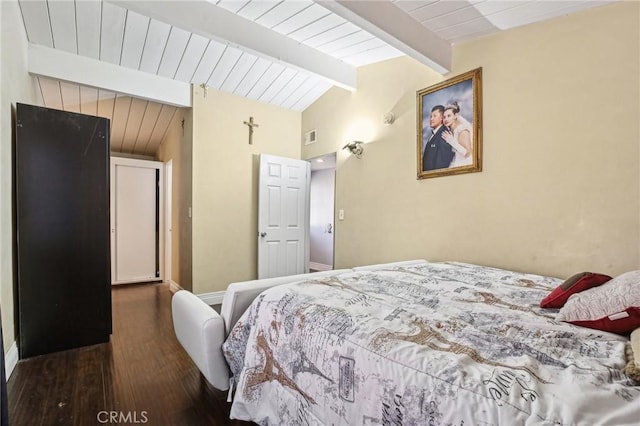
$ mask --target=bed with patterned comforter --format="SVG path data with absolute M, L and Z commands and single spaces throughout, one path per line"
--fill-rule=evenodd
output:
M 274 425 L 640 425 L 640 385 L 623 376 L 625 337 L 555 321 L 556 310 L 542 309 L 537 304 L 562 280 L 461 263 L 431 263 L 373 271 L 361 271 L 274 287 L 261 294 L 236 324 L 223 347 L 237 386 L 230 417 Z

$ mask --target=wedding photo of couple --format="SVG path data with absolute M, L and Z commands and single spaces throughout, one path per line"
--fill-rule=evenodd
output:
M 418 127 L 418 179 L 454 174 L 481 171 L 481 140 L 479 132 L 480 110 L 480 76 L 481 69 L 477 69 L 417 92 L 419 126 Z
M 467 166 L 473 164 L 472 151 L 472 130 L 471 123 L 460 114 L 460 107 L 455 100 L 445 106 L 437 105 L 432 108 L 429 120 L 431 130 L 424 144 L 423 151 L 423 170 L 426 171 L 444 168 Z

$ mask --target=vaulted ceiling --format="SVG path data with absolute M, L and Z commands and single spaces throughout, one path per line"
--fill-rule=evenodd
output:
M 360 1 L 262 0 L 175 1 L 95 0 L 19 0 L 20 6 L 30 46 L 29 69 L 37 78 L 44 106 L 107 117 L 112 123 L 112 151 L 149 155 L 154 154 L 178 108 L 190 106 L 190 99 L 172 94 L 188 91 L 188 83 L 206 86 L 286 108 L 302 111 L 333 85 L 355 90 L 355 67 L 407 54 L 442 73 L 449 71 L 452 44 L 607 3 L 603 1 L 397 0 Z

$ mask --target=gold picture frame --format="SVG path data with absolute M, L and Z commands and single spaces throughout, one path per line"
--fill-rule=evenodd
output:
M 417 91 L 417 178 L 421 179 L 458 174 L 477 172 L 482 171 L 482 68 L 478 68 L 427 88 Z

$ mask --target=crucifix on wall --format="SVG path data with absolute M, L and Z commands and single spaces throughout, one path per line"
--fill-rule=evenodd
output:
M 250 117 L 249 121 L 244 121 L 244 124 L 248 126 L 249 128 L 249 143 L 251 146 L 253 142 L 252 139 L 253 135 L 254 127 L 258 127 L 260 126 L 256 123 L 254 123 L 254 118 L 252 117 Z

